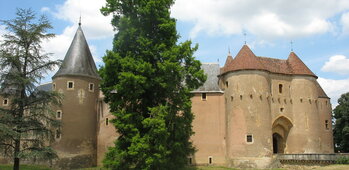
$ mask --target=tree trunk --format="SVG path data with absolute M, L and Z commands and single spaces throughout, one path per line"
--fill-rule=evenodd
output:
M 19 170 L 20 160 L 18 156 L 20 149 L 20 140 L 16 140 L 15 142 L 15 146 L 14 151 L 15 149 L 14 156 L 14 161 L 13 170 Z

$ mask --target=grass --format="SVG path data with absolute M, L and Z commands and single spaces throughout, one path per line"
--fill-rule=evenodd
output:
M 305 166 L 300 169 L 308 170 L 306 169 L 319 170 L 347 170 L 349 169 L 349 165 L 341 165 L 335 164 L 337 165 L 332 165 L 317 167 L 309 167 Z M 189 167 L 188 167 L 184 170 L 239 170 L 241 169 L 230 168 L 219 166 L 191 166 Z M 22 170 L 54 170 L 54 169 L 40 165 L 21 165 L 20 168 Z M 0 170 L 13 170 L 12 165 L 0 165 Z M 107 169 L 100 167 L 94 167 L 92 168 L 88 168 L 78 169 L 81 170 L 107 170 Z M 267 169 L 270 170 L 283 170 L 294 169 L 292 168 L 282 168 L 278 169 Z M 248 170 L 252 170 L 254 169 L 250 169 Z M 295 168 L 298 169 L 300 168 Z
M 40 165 L 20 165 L 20 170 L 53 170 L 53 169 Z M 0 165 L 0 170 L 11 170 L 13 169 L 13 165 Z

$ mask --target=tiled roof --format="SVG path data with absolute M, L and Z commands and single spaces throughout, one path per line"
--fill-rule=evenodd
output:
M 205 74 L 207 75 L 207 79 L 205 83 L 200 87 L 192 92 L 221 92 L 221 90 L 218 85 L 218 76 L 220 72 L 220 68 L 218 63 L 203 63 L 201 67 L 201 69 L 203 69 Z
M 294 52 L 291 52 L 287 60 L 276 59 L 264 57 L 257 57 L 250 49 L 247 45 L 244 45 L 237 55 L 234 59 L 230 56 L 228 56 L 226 62 L 224 66 L 221 70 L 221 74 L 224 74 L 228 72 L 242 70 L 263 70 L 275 73 L 294 75 L 307 75 L 317 77 L 300 59 Z

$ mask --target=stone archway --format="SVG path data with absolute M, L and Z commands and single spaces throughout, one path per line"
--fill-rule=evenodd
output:
M 280 116 L 273 121 L 272 130 L 273 148 L 273 153 L 275 154 L 280 153 L 284 153 L 285 151 L 286 144 L 287 140 L 287 137 L 290 131 L 290 130 L 293 126 L 292 122 L 287 117 L 283 116 Z

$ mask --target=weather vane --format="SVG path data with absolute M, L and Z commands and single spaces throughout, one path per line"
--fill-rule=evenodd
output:
M 244 43 L 246 46 L 246 35 L 247 37 L 246 31 L 243 32 L 244 38 Z
M 291 52 L 293 52 L 293 41 L 291 39 L 290 44 L 291 48 Z

